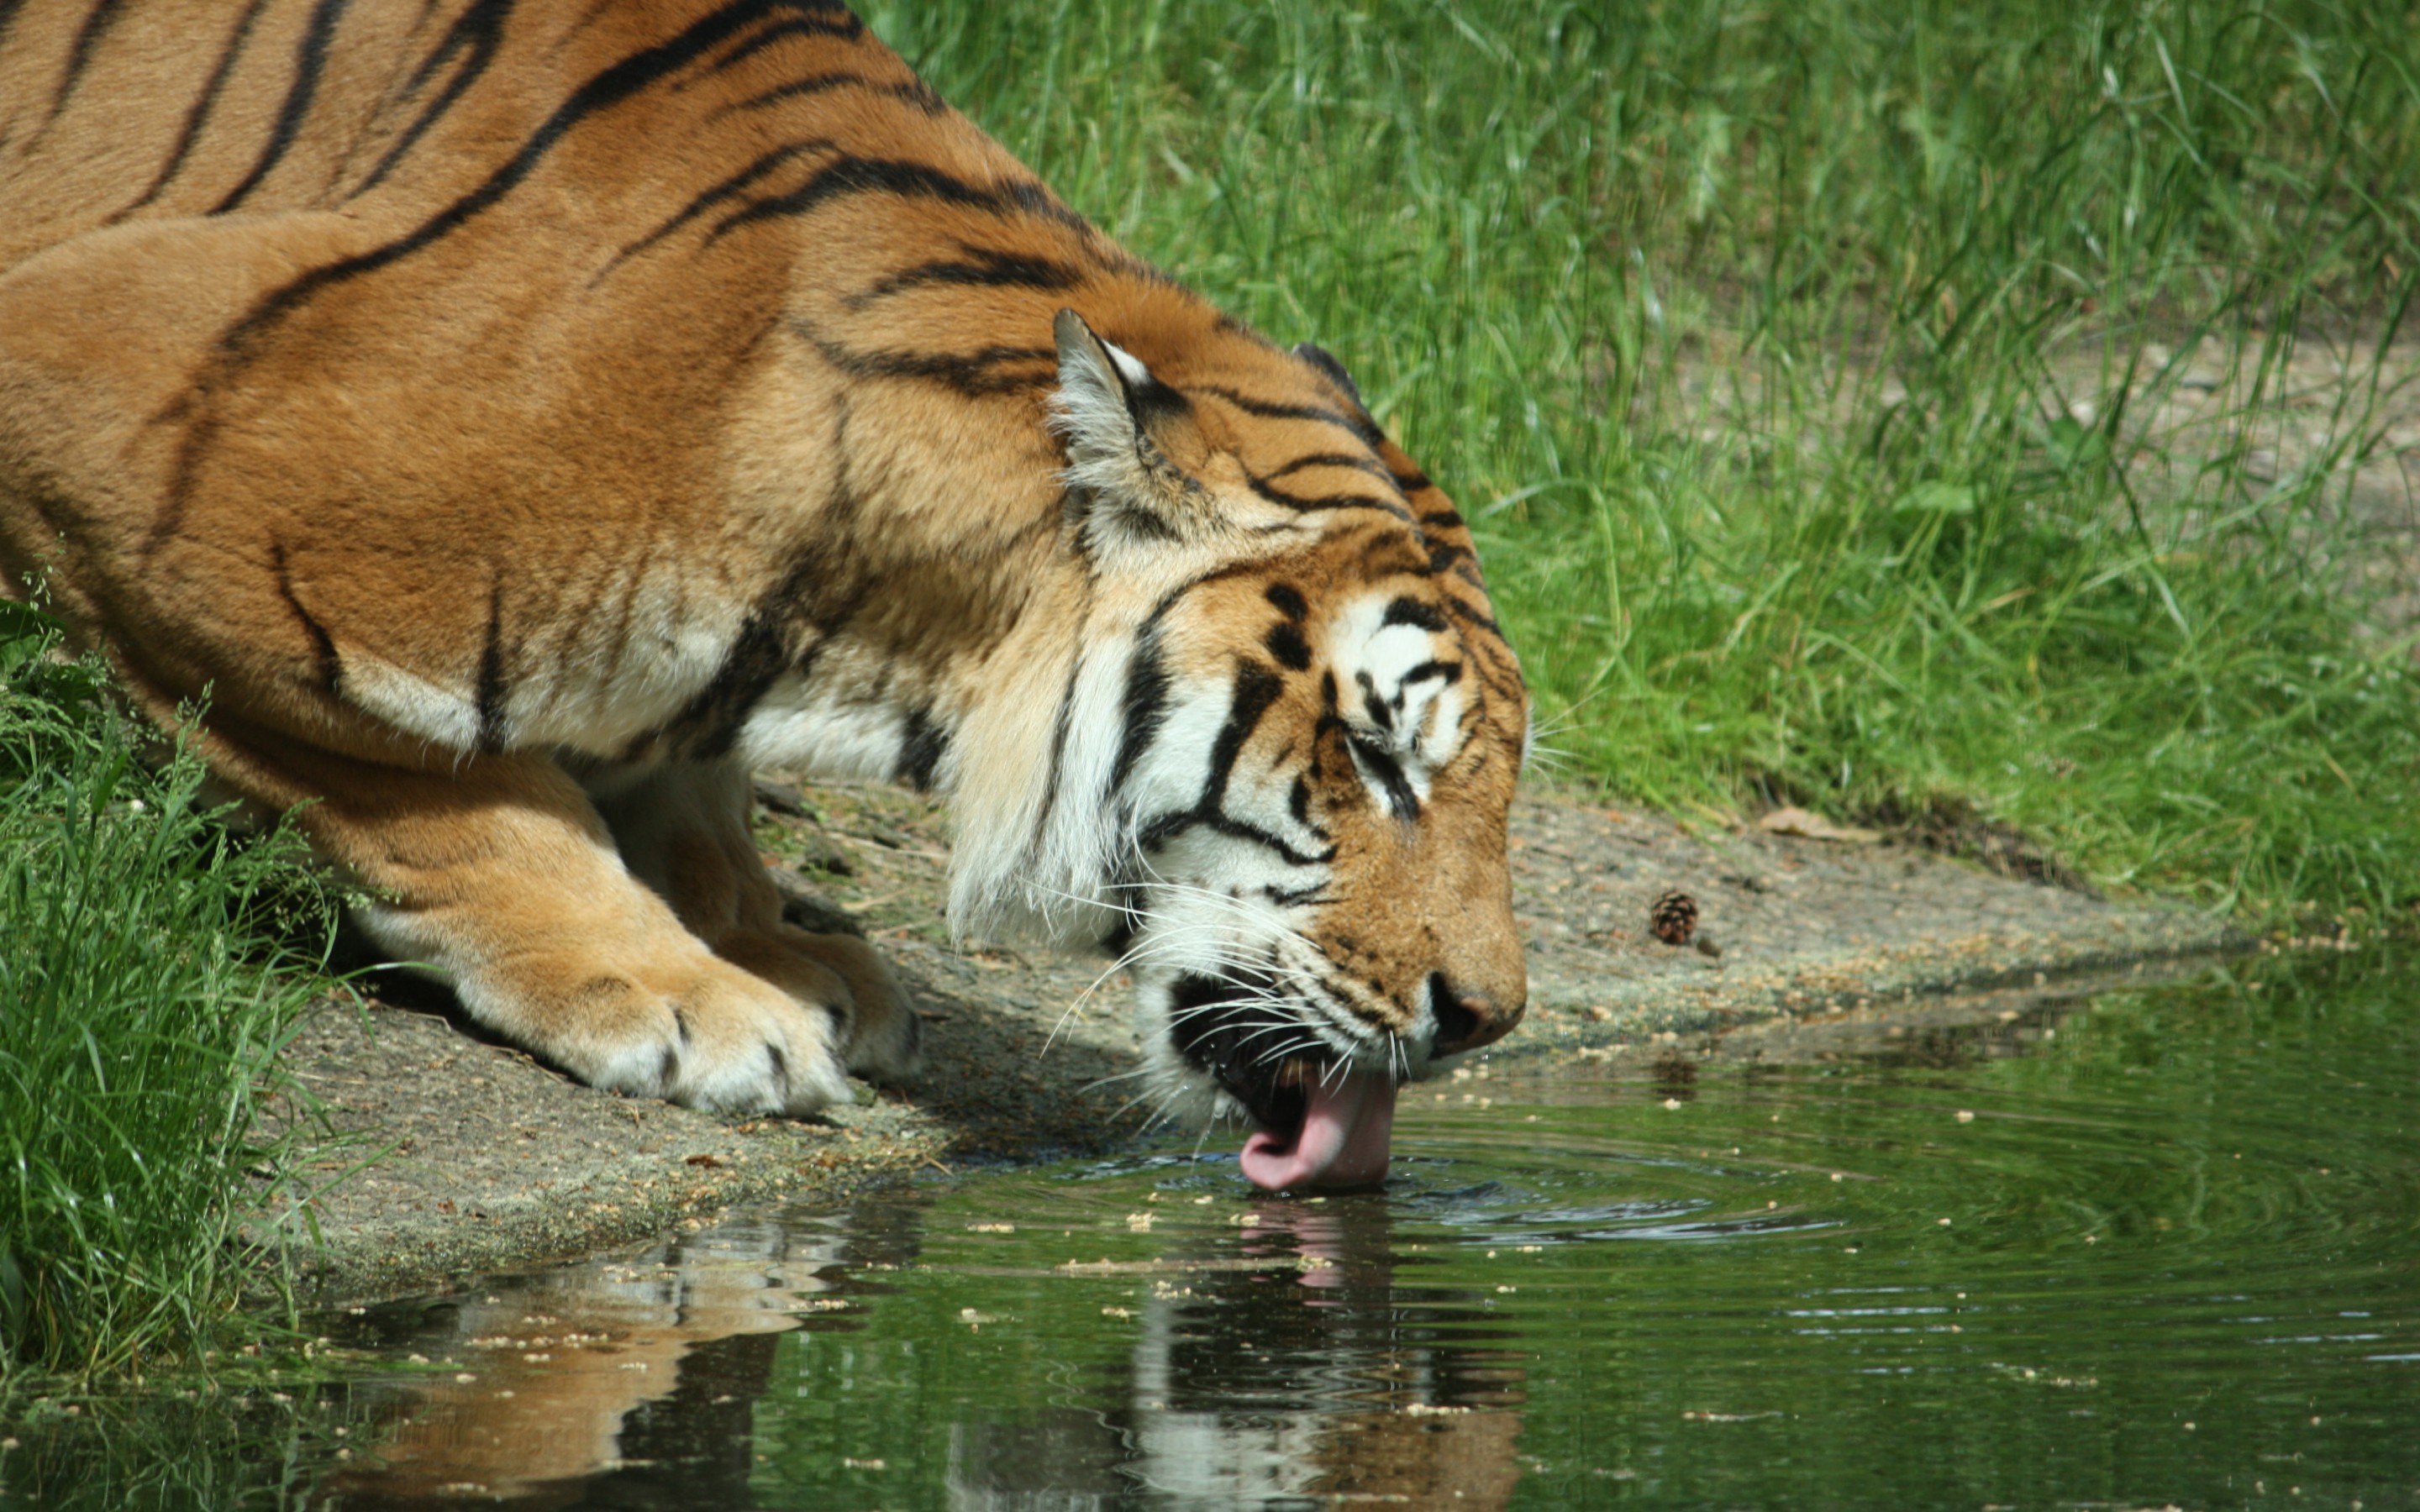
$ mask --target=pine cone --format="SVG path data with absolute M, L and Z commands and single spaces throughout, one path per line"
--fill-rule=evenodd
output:
M 1696 901 L 1683 891 L 1669 891 L 1656 899 L 1651 909 L 1651 928 L 1655 936 L 1668 945 L 1679 947 L 1688 944 L 1697 930 L 1699 912 Z

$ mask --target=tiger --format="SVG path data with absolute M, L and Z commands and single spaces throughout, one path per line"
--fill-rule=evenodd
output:
M 1366 1184 L 1385 1176 L 1397 1088 L 1509 1032 L 1528 1001 L 1508 867 L 1507 814 L 1528 746 L 1530 698 L 1453 501 L 1386 432 L 1332 354 L 1273 342 L 1112 241 L 939 94 L 843 5 L 823 0 L 34 0 L 0 7 L 0 568 L 111 660 L 131 699 L 252 806 L 292 814 L 379 951 L 442 980 L 473 1023 L 595 1088 L 734 1115 L 807 1115 L 920 1069 L 923 1024 L 897 973 L 866 941 L 790 923 L 750 829 L 752 770 L 904 782 L 947 803 L 954 830 L 948 915 L 959 935 L 1105 950 L 1133 980 L 1144 1087 L 1167 1118 L 1245 1122 L 1244 1173 L 1268 1189 Z

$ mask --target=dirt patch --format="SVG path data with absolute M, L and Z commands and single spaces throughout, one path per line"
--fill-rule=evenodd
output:
M 1100 964 L 949 941 L 941 910 L 949 853 L 938 807 L 892 789 L 770 784 L 762 786 L 759 845 L 799 910 L 860 930 L 890 952 L 929 1020 L 930 1069 L 912 1093 L 861 1088 L 859 1103 L 813 1120 L 731 1120 L 587 1089 L 466 1027 L 440 994 L 390 988 L 363 1008 L 332 1002 L 308 1022 L 286 1057 L 326 1119 L 305 1165 L 325 1188 L 276 1222 L 300 1243 L 306 1277 L 326 1301 L 403 1293 L 445 1278 L 617 1244 L 773 1194 L 835 1197 L 875 1183 L 979 1163 L 1130 1147 L 1145 1131 L 1119 1075 L 1139 1064 L 1123 978 L 1102 979 Z M 1512 827 L 1515 903 L 1529 942 L 1530 1017 L 1494 1058 L 1665 1045 L 1753 1023 L 1816 1017 L 1885 1000 L 2071 974 L 2220 947 L 2222 924 L 2165 904 L 2118 903 L 1991 874 L 1911 847 L 1847 844 L 1758 833 L 1689 833 L 1668 820 L 1544 795 L 1517 804 Z M 1698 933 L 1688 945 L 1667 945 L 1650 928 L 1655 903 L 1676 890 L 1695 901 Z

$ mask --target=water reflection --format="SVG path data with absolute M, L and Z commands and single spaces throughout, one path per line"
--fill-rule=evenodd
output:
M 952 1427 L 947 1481 L 950 1507 L 973 1512 L 1089 1511 L 1143 1504 L 1166 1508 L 1323 1505 L 1343 1501 L 1478 1509 L 1506 1506 L 1520 1472 L 1515 1455 L 1525 1379 L 1513 1332 L 1497 1325 L 1476 1288 L 1421 1285 L 1418 1258 L 1398 1254 L 1391 1217 L 1382 1198 L 1354 1198 L 1315 1207 L 1260 1201 L 1242 1217 L 1244 1238 L 1199 1270 L 1172 1261 L 1134 1308 L 1137 1338 L 1128 1355 L 1104 1373 L 1103 1406 Z
M 754 1405 L 768 1386 L 780 1335 L 797 1329 L 820 1307 L 845 1307 L 837 1275 L 852 1263 L 885 1263 L 887 1236 L 856 1234 L 845 1223 L 736 1222 L 605 1263 L 493 1282 L 475 1291 L 365 1314 L 349 1340 L 424 1367 L 416 1374 L 355 1388 L 379 1400 L 371 1414 L 380 1427 L 361 1466 L 341 1468 L 323 1488 L 345 1508 L 399 1507 L 471 1497 L 535 1509 L 593 1504 L 610 1484 L 613 1505 L 748 1506 Z
M 2353 977 L 2228 977 L 2061 1008 L 1981 1004 L 1959 1026 L 1848 1019 L 1742 1033 L 1694 1080 L 1663 1066 L 1484 1070 L 1406 1099 L 1387 1193 L 1295 1204 L 1256 1196 L 1225 1161 L 1173 1153 L 1003 1172 L 710 1228 L 636 1253 L 343 1319 L 328 1330 L 376 1357 L 334 1381 L 250 1381 L 220 1397 L 0 1427 L 0 1508 L 424 1506 L 891 1509 L 1585 1505 L 1634 1498 L 1675 1504 L 2392 1505 L 2420 1486 L 2420 1033 L 2401 962 L 2384 958 Z
M 1524 1377 L 1515 1340 L 1477 1288 L 1423 1283 L 1433 1261 L 1401 1252 L 1387 1201 L 1373 1196 L 1311 1205 L 1262 1200 L 1233 1215 L 1228 1231 L 1173 1255 L 1024 1272 L 1029 1283 L 1127 1299 L 1102 1310 L 1128 1327 L 1129 1348 L 1085 1369 L 1075 1400 L 1009 1413 L 979 1407 L 946 1427 L 945 1504 L 965 1510 L 1285 1506 L 1349 1501 L 1476 1509 L 1506 1506 L 1515 1482 Z M 361 1385 L 352 1403 L 373 1425 L 361 1456 L 321 1484 L 333 1505 L 367 1510 L 474 1499 L 531 1509 L 591 1505 L 747 1507 L 768 1502 L 761 1428 L 768 1394 L 848 1396 L 846 1385 L 783 1364 L 783 1334 L 862 1331 L 865 1310 L 896 1291 L 886 1272 L 967 1273 L 998 1283 L 997 1267 L 923 1263 L 928 1201 L 908 1194 L 869 1200 L 837 1216 L 730 1224 L 610 1263 L 492 1283 L 472 1293 L 380 1310 L 356 1319 L 352 1342 L 425 1364 L 418 1376 Z M 841 1470 L 892 1469 L 872 1454 L 838 1457 Z

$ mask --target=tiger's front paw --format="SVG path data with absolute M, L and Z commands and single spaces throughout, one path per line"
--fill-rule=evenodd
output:
M 786 992 L 721 962 L 710 962 L 690 980 L 653 993 L 626 977 L 595 978 L 582 990 L 558 1036 L 515 1034 L 592 1085 L 722 1114 L 806 1116 L 851 1098 L 841 1052 L 839 1026 L 848 1005 L 801 1002 Z

